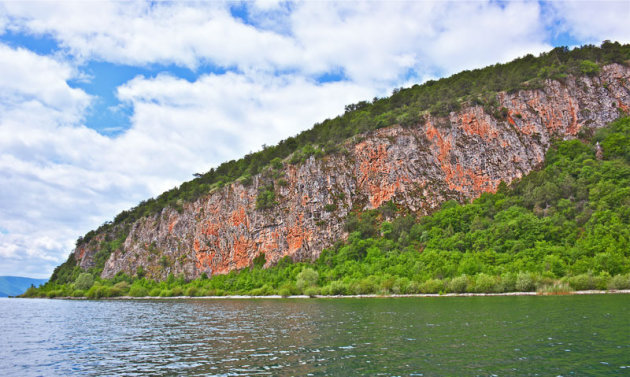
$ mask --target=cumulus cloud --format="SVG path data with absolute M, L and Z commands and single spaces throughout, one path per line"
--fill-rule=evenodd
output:
M 123 64 L 175 64 L 195 68 L 205 63 L 226 67 L 237 67 L 240 71 L 259 70 L 271 71 L 291 70 L 313 75 L 331 72 L 342 72 L 352 81 L 384 87 L 418 69 L 428 69 L 453 72 L 464 67 L 468 68 L 510 59 L 527 52 L 539 52 L 551 47 L 544 43 L 545 33 L 539 15 L 539 5 L 535 2 L 510 2 L 504 5 L 492 2 L 368 2 L 298 2 L 289 7 L 263 1 L 255 3 L 246 10 L 257 28 L 231 15 L 228 3 L 138 3 L 134 2 L 44 3 L 34 7 L 31 3 L 13 2 L 6 4 L 7 13 L 11 15 L 10 28 L 38 35 L 52 35 L 74 57 L 80 59 L 94 59 Z
M 630 42 L 630 28 L 627 23 L 630 18 L 630 2 L 623 0 L 609 1 L 572 1 L 554 2 L 550 4 L 553 8 L 555 12 L 555 19 L 560 23 L 562 30 L 567 32 L 584 43 L 598 44 L 605 40 L 617 41 L 621 43 L 626 43 Z
M 610 38 L 628 42 L 627 2 L 543 4 L 552 9 L 552 19 L 544 19 L 540 2 L 430 2 L 306 2 L 258 1 L 253 3 L 183 2 L 7 2 L 0 4 L 0 32 L 52 39 L 60 46 L 50 57 L 0 43 L 0 158 L 0 274 L 15 273 L 46 275 L 67 256 L 76 238 L 126 208 L 181 183 L 195 173 L 293 135 L 326 118 L 341 113 L 345 104 L 387 94 L 396 87 L 549 49 L 552 33 L 566 32 L 588 43 Z M 98 99 L 67 83 L 91 79 L 82 69 L 93 61 L 138 66 L 165 72 L 136 77 L 117 87 L 117 100 L 133 109 L 129 129 L 107 137 L 84 125 L 86 115 Z M 183 80 L 167 70 L 172 65 L 193 69 L 195 78 Z M 338 77 L 333 83 L 318 80 L 323 76 Z M 199 74 L 218 67 L 221 73 Z M 233 16 L 234 6 L 241 14 Z
M 114 210 L 109 199 L 114 199 L 114 207 L 121 202 L 114 191 L 121 190 L 111 183 L 122 181 L 103 169 L 97 154 L 107 152 L 110 140 L 90 129 L 79 125 L 85 111 L 90 106 L 91 97 L 79 89 L 71 88 L 66 82 L 76 75 L 76 70 L 69 64 L 22 49 L 16 49 L 0 44 L 0 70 L 4 73 L 0 77 L 0 226 L 3 230 L 0 234 L 0 273 L 15 273 L 15 263 L 34 266 L 42 262 L 47 270 L 69 250 L 78 231 L 86 231 L 103 217 L 103 212 Z
M 93 59 L 123 64 L 140 65 L 155 63 L 180 65 L 195 69 L 199 64 L 209 60 L 218 65 L 244 67 L 259 66 L 285 66 L 297 57 L 290 55 L 295 49 L 291 40 L 275 33 L 259 30 L 232 17 L 227 5 L 214 2 L 189 3 L 107 2 L 49 2 L 39 3 L 35 6 L 29 2 L 10 2 L 5 4 L 7 13 L 11 15 L 11 29 L 39 35 L 51 35 L 73 56 L 82 60 Z M 284 51 L 281 55 L 270 53 Z
M 0 45 L 0 69 L 11 73 L 12 79 L 0 78 L 3 89 L 0 105 L 0 207 L 2 211 L 0 241 L 0 274 L 13 272 L 16 265 L 41 265 L 49 273 L 52 267 L 66 257 L 77 237 L 111 217 L 119 211 L 173 187 L 190 177 L 193 172 L 204 171 L 223 161 L 239 157 L 264 143 L 272 144 L 328 116 L 333 116 L 343 111 L 343 104 L 371 96 L 373 90 L 345 82 L 320 84 L 310 79 L 288 75 L 272 76 L 257 73 L 246 74 L 202 75 L 194 83 L 165 74 L 150 78 L 139 76 L 118 88 L 118 98 L 134 107 L 131 129 L 113 139 L 81 125 L 82 115 L 90 104 L 90 97 L 81 90 L 72 88 L 66 83 L 77 72 L 70 65 L 24 50 Z
M 290 136 L 324 118 L 334 116 L 342 112 L 344 103 L 355 102 L 372 94 L 374 90 L 345 82 L 337 82 L 322 84 L 300 77 L 291 75 L 273 76 L 253 73 L 248 75 L 233 73 L 202 75 L 193 83 L 168 75 L 161 75 L 155 78 L 138 77 L 119 88 L 118 95 L 122 101 L 128 102 L 134 107 L 133 128 L 117 140 L 117 145 L 122 148 L 145 149 L 139 155 L 147 155 L 154 151 L 163 151 L 162 155 L 151 158 L 151 164 L 172 169 L 169 175 L 177 177 L 183 171 L 189 176 L 192 171 L 206 171 L 209 167 L 208 161 L 218 163 L 228 159 L 237 158 L 265 144 L 272 144 Z M 174 154 L 180 158 L 172 162 Z

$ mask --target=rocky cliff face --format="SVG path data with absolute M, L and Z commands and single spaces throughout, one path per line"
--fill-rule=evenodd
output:
M 540 165 L 552 138 L 575 138 L 580 130 L 601 127 L 619 116 L 619 110 L 628 111 L 630 107 L 630 68 L 615 64 L 604 67 L 596 77 L 568 78 L 563 82 L 548 80 L 542 89 L 520 91 L 512 94 L 500 93 L 497 97 L 503 113 L 497 117 L 487 114 L 481 106 L 467 106 L 445 118 L 426 116 L 423 121 L 408 129 L 396 125 L 356 137 L 345 144 L 342 152 L 294 165 L 285 164 L 282 169 L 257 175 L 249 186 L 236 182 L 214 191 L 194 202 L 184 204 L 181 211 L 166 207 L 160 214 L 140 219 L 132 224 L 129 235 L 121 248 L 112 252 L 105 265 L 102 277 L 111 277 L 121 270 L 132 276 L 140 265 L 150 278 L 163 279 L 170 273 L 184 275 L 188 278 L 223 273 L 249 266 L 257 255 L 264 253 L 270 266 L 286 255 L 296 260 L 311 260 L 318 257 L 322 249 L 347 236 L 343 230 L 344 219 L 351 209 L 373 209 L 390 200 L 420 215 L 430 213 L 446 200 L 468 201 L 484 192 L 494 192 L 501 181 L 509 182 L 526 174 Z M 99 235 L 89 244 L 79 245 L 73 253 L 82 268 L 92 267 L 99 242 L 109 235 Z M 267 209 L 255 209 L 259 189 L 273 183 L 277 205 Z

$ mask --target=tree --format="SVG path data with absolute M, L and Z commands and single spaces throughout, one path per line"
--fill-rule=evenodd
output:
M 315 270 L 311 268 L 304 268 L 297 276 L 297 280 L 296 285 L 301 291 L 307 288 L 316 286 L 319 278 L 319 274 Z
M 93 276 L 89 273 L 81 273 L 77 278 L 75 281 L 75 288 L 78 289 L 85 291 L 92 287 L 94 283 L 94 281 Z

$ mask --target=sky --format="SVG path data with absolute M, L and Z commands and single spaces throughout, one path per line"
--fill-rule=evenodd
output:
M 343 113 L 345 105 L 388 95 L 394 89 L 523 56 L 547 51 L 557 46 L 599 45 L 603 40 L 630 43 L 630 1 L 581 1 L 557 2 L 481 1 L 394 1 L 386 2 L 322 1 L 182 2 L 20 1 L 0 2 L 0 274 L 44 278 L 71 253 L 77 238 L 143 200 L 160 194 L 227 160 L 235 159 L 310 128 L 313 124 Z

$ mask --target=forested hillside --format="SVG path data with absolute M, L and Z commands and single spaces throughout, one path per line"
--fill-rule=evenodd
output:
M 343 115 L 316 124 L 310 129 L 257 152 L 249 154 L 238 160 L 228 161 L 204 173 L 195 174 L 196 178 L 166 192 L 157 197 L 144 201 L 133 208 L 117 215 L 114 220 L 87 234 L 78 240 L 77 244 L 88 242 L 96 235 L 123 223 L 128 224 L 144 216 L 156 213 L 169 205 L 180 210 L 183 203 L 193 201 L 212 190 L 223 187 L 227 183 L 239 180 L 246 184 L 266 166 L 281 164 L 282 160 L 290 157 L 289 162 L 293 164 L 303 162 L 310 156 L 318 157 L 339 151 L 342 143 L 352 136 L 395 124 L 411 126 L 419 122 L 425 115 L 446 116 L 452 111 L 456 111 L 466 104 L 481 105 L 487 113 L 504 120 L 508 117 L 505 108 L 497 101 L 496 94 L 500 92 L 515 92 L 521 89 L 542 89 L 545 79 L 563 80 L 570 76 L 595 76 L 603 65 L 614 63 L 625 64 L 630 58 L 630 46 L 605 41 L 600 47 L 589 45 L 570 50 L 565 47 L 559 47 L 535 57 L 530 54 L 505 64 L 497 64 L 480 69 L 464 71 L 449 77 L 395 90 L 391 96 L 347 105 Z M 266 203 L 263 197 L 262 206 Z
M 231 294 L 265 295 L 307 294 L 311 295 L 470 292 L 542 291 L 554 293 L 588 289 L 630 289 L 630 117 L 624 117 L 580 140 L 556 141 L 548 151 L 542 168 L 508 185 L 502 184 L 497 193 L 486 193 L 467 205 L 451 201 L 444 203 L 441 209 L 431 215 L 419 218 L 390 201 L 370 211 L 353 211 L 344 224 L 350 235 L 347 240 L 323 251 L 315 263 L 295 263 L 288 257 L 273 267 L 264 269 L 265 255 L 260 256 L 251 267 L 224 275 L 201 278 L 190 282 L 172 275 L 162 282 L 144 278 L 141 272 L 133 277 L 121 273 L 112 279 L 101 279 L 75 269 L 62 285 L 52 281 L 42 288 L 28 290 L 26 297 L 83 296 L 94 298 L 125 295 L 138 296 L 218 295 Z

